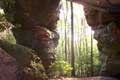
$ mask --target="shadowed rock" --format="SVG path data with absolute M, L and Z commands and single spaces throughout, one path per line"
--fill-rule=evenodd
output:
M 41 65 L 41 61 L 40 58 L 35 55 L 35 51 L 26 47 L 22 46 L 18 44 L 12 44 L 6 41 L 4 41 L 0 40 L 0 47 L 3 49 L 10 55 L 15 59 L 16 59 L 17 63 L 20 65 L 21 73 L 22 80 L 46 80 L 47 78 L 47 76 L 46 76 L 44 68 L 42 64 Z M 8 80 L 10 79 L 5 79 Z M 7 64 L 6 65 L 7 67 Z
M 17 78 L 21 76 L 19 76 L 18 75 L 19 71 L 18 70 L 18 65 L 15 59 L 15 58 L 12 57 L 6 52 L 2 49 L 0 47 L 0 80 L 15 80 L 19 79 Z

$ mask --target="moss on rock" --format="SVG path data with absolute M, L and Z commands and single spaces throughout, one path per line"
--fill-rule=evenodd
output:
M 33 79 L 38 80 L 38 79 L 41 80 L 39 79 L 46 80 L 47 78 L 47 76 L 46 76 L 44 68 L 42 64 L 41 65 L 41 60 L 40 59 L 36 54 L 35 56 L 35 51 L 33 50 L 18 44 L 13 44 L 6 41 L 0 40 L 0 47 L 5 50 L 8 54 L 15 58 L 18 63 L 19 63 L 23 70 L 25 74 L 22 76 L 25 76 L 26 79 L 24 80 L 28 80 L 28 77 L 32 77 L 31 78 L 30 80 L 35 80 Z

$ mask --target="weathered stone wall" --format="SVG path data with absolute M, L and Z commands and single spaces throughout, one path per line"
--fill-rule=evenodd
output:
M 59 13 L 58 9 L 59 1 L 61 0 L 35 0 L 37 1 L 29 0 L 15 0 L 12 2 L 10 2 L 10 5 L 12 4 L 12 6 L 7 5 L 7 6 L 4 7 L 6 14 L 12 17 L 8 17 L 8 21 L 9 19 L 14 24 L 17 26 L 13 31 L 18 43 L 25 46 L 29 47 L 35 50 L 36 50 L 37 54 L 42 60 L 42 62 L 46 70 L 49 71 L 49 66 L 55 59 L 54 55 L 54 51 L 58 38 L 59 38 L 58 35 L 55 30 L 56 28 L 56 23 L 58 19 L 58 13 Z M 100 6 L 105 6 L 109 7 L 112 2 L 112 4 L 113 6 L 118 5 L 120 4 L 120 1 L 118 0 L 108 0 L 85 0 L 87 1 L 92 4 L 88 4 L 87 5 L 82 3 L 84 5 L 85 9 L 86 17 L 89 25 L 93 27 L 92 28 L 95 32 L 95 38 L 98 42 L 98 48 L 101 54 L 102 61 L 103 63 L 103 67 L 101 71 L 101 75 L 106 76 L 114 77 L 119 78 L 120 74 L 120 68 L 119 70 L 120 64 L 120 54 L 119 56 L 120 49 L 119 51 L 120 45 L 120 36 L 119 38 L 120 32 L 120 14 L 109 14 L 111 13 L 104 11 L 106 10 L 97 9 L 93 4 Z M 79 0 L 74 0 L 74 1 L 79 3 L 81 1 Z M 93 6 L 88 6 L 91 5 Z
M 54 50 L 57 45 L 59 37 L 58 33 L 56 31 L 56 27 L 57 21 L 59 18 L 59 4 L 60 0 L 51 0 L 53 1 L 47 0 L 35 0 L 37 1 L 29 0 L 2 0 L 1 2 L 2 6 L 1 6 L 4 10 L 5 11 L 6 19 L 11 22 L 11 23 L 15 25 L 15 29 L 14 27 L 13 32 L 15 36 L 17 43 L 18 44 L 31 48 L 36 51 L 35 54 L 37 54 L 41 59 L 44 66 L 46 70 L 46 73 L 49 73 L 50 71 L 49 67 L 51 64 L 51 63 L 55 61 L 55 50 Z
M 0 80 L 16 80 L 21 77 L 19 75 L 19 70 L 18 65 L 15 59 L 9 55 L 8 54 L 8 53 L 4 51 L 4 50 L 0 48 Z
M 101 58 L 103 65 L 101 71 L 101 73 L 100 74 L 104 76 L 117 77 L 119 77 L 120 79 L 120 67 L 119 69 L 120 65 L 120 54 L 119 56 L 120 48 L 120 39 L 119 34 L 120 36 L 120 30 L 118 26 L 114 23 L 113 24 L 112 22 L 108 24 L 103 26 L 102 28 L 102 26 L 94 30 L 95 32 L 94 38 L 95 36 L 95 38 L 98 42 L 98 48 L 100 52 L 101 56 Z
M 4 0 L 4 4 L 5 4 L 3 8 L 4 8 L 6 14 L 6 18 L 15 25 L 15 29 L 14 27 L 13 32 L 15 36 L 17 43 L 30 48 L 34 49 L 37 53 L 37 54 L 41 59 L 44 66 L 46 70 L 46 71 L 51 72 L 48 69 L 52 62 L 54 62 L 55 58 L 55 50 L 54 50 L 58 42 L 59 36 L 57 32 L 56 31 L 56 27 L 57 21 L 59 18 L 59 4 L 60 0 L 51 0 L 53 1 L 47 0 L 35 0 L 37 1 L 29 0 L 15 0 L 9 1 L 6 3 L 7 0 Z
M 41 65 L 41 61 L 40 58 L 36 55 L 34 54 L 36 54 L 34 50 L 28 48 L 17 44 L 13 44 L 6 41 L 0 40 L 0 47 L 6 51 L 7 52 L 5 56 L 6 57 L 4 57 L 0 59 L 4 59 L 2 60 L 6 59 L 7 55 L 10 55 L 12 58 L 13 60 L 14 58 L 17 64 L 17 70 L 18 69 L 20 73 L 19 73 L 18 77 L 19 77 L 21 78 L 17 80 L 41 80 L 39 79 L 44 80 L 48 79 L 47 78 L 46 73 L 45 75 L 45 70 L 42 64 Z M 15 64 L 13 63 L 15 62 L 12 62 L 8 64 L 8 66 L 11 65 Z M 7 66 L 7 61 L 5 64 L 4 66 Z M 16 68 L 13 67 L 13 72 L 14 70 L 15 69 L 16 71 Z M 2 57 L 2 55 L 0 55 L 0 57 Z M 17 73 L 14 74 L 17 75 Z M 11 62 L 11 57 L 10 60 Z M 1 73 L 2 75 L 2 72 Z
M 1 28 L 0 33 L 0 61 L 1 65 L 0 69 L 1 73 L 0 76 L 0 80 L 9 80 L 7 79 L 14 80 L 46 80 L 47 78 L 46 73 L 45 75 L 45 70 L 42 64 L 41 65 L 41 61 L 39 57 L 37 56 L 35 51 L 31 49 L 15 43 L 17 42 L 14 39 L 14 35 L 13 37 L 12 33 L 10 29 L 11 29 L 11 24 L 6 21 L 1 20 L 3 21 L 1 22 L 0 23 L 0 30 Z
M 101 70 L 100 75 L 105 76 L 114 77 L 120 79 L 120 67 L 119 69 L 120 65 L 120 36 L 119 38 L 120 32 L 120 14 L 119 10 L 120 6 L 120 1 L 118 0 L 73 0 L 76 2 L 84 5 L 84 7 L 86 18 L 88 23 L 92 28 L 95 32 L 94 34 L 94 38 L 98 41 L 98 48 L 100 52 L 102 62 L 102 66 L 103 65 Z M 116 9 L 116 12 L 118 8 L 118 13 L 114 12 L 114 9 Z M 111 9 L 111 12 L 110 12 L 106 10 Z M 109 8 L 104 8 L 107 7 Z M 117 8 L 112 8 L 115 7 Z M 88 3 L 85 3 L 86 2 Z

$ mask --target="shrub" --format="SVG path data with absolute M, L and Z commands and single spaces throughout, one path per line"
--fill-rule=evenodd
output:
M 51 69 L 52 69 L 54 73 L 53 73 L 56 77 L 63 76 L 71 76 L 71 73 L 72 69 L 71 65 L 63 60 L 57 60 L 56 62 L 51 65 Z

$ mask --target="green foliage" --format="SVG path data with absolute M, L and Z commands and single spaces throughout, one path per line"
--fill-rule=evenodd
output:
M 98 75 L 101 67 L 101 63 L 100 61 L 98 52 L 97 47 L 97 41 L 93 39 L 93 30 L 92 32 L 86 21 L 83 10 L 82 11 L 83 7 L 81 6 L 80 8 L 80 4 L 78 7 L 77 4 L 74 4 L 74 16 L 74 42 L 73 40 L 74 46 L 74 53 L 75 57 L 74 61 L 75 67 L 75 75 L 79 77 L 86 77 L 96 75 Z M 62 5 L 60 17 L 61 18 L 58 22 L 58 31 L 60 35 L 60 37 L 59 44 L 56 50 L 57 55 L 57 60 L 64 60 L 69 62 L 70 64 L 73 60 L 72 59 L 72 50 L 71 46 L 72 42 L 71 43 L 72 38 L 71 33 L 71 27 L 70 16 L 71 16 L 69 11 L 71 11 L 70 8 L 69 3 L 65 2 L 64 1 L 66 0 L 62 0 Z
M 6 16 L 2 13 L 0 13 L 0 32 L 4 31 L 5 29 L 4 25 L 1 23 L 6 20 L 5 17 Z
M 9 8 L 10 10 L 12 8 L 15 3 L 15 0 L 3 0 L 4 6 L 5 7 Z
M 5 21 L 6 19 L 5 20 L 5 15 L 1 13 L 0 14 L 0 21 Z
M 8 21 L 13 22 L 14 21 L 15 9 L 15 0 L 3 0 L 3 4 L 4 4 L 3 8 L 5 12 L 5 16 Z
M 2 39 L 12 43 L 16 43 L 15 37 L 13 35 L 12 31 L 9 29 L 13 27 L 13 25 L 7 21 L 4 13 L 2 11 L 0 14 L 0 39 Z M 2 9 L 1 8 L 1 10 L 2 10 Z
M 57 60 L 56 62 L 51 65 L 51 69 L 52 69 L 56 77 L 57 76 L 71 76 L 71 73 L 72 69 L 71 65 L 63 60 Z
M 5 40 L 11 43 L 14 43 L 15 45 L 16 41 L 16 40 L 12 32 L 11 32 L 6 35 L 6 39 Z
M 0 32 L 3 32 L 5 29 L 5 27 L 2 27 L 0 24 Z
M 6 42 L 14 43 L 15 45 L 16 41 L 16 40 L 11 30 L 5 30 L 5 28 L 4 27 L 0 27 L 0 39 L 3 40 L 8 41 Z
M 46 80 L 48 78 L 45 72 L 45 70 L 42 64 L 42 63 L 37 61 L 37 63 L 34 59 L 32 62 L 31 60 L 31 67 L 27 67 L 24 69 L 25 73 L 29 74 L 31 76 L 36 77 L 33 79 L 39 79 Z

